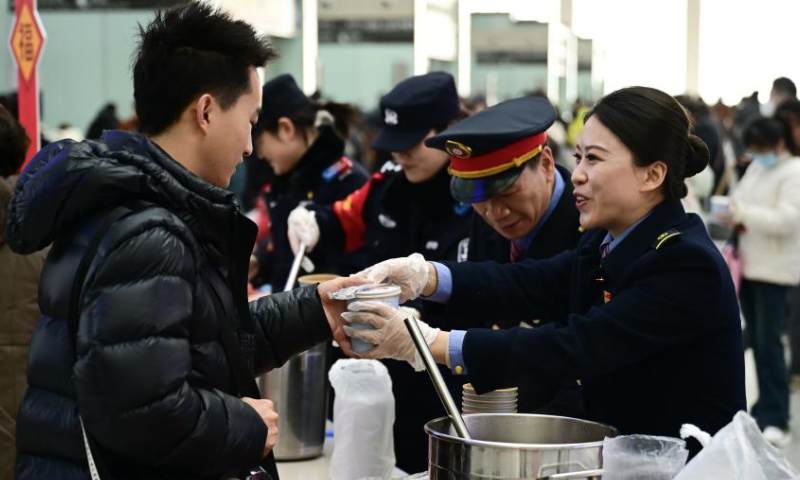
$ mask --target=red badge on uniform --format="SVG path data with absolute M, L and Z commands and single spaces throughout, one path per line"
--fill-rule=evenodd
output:
M 604 303 L 609 303 L 612 297 L 610 292 L 604 290 L 603 293 Z

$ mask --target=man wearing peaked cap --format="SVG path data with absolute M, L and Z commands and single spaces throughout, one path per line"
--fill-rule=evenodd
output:
M 456 200 L 471 203 L 478 216 L 473 215 L 468 247 L 460 260 L 478 261 L 515 262 L 527 259 L 544 259 L 575 247 L 580 237 L 579 214 L 573 200 L 570 172 L 555 163 L 551 149 L 547 145 L 546 131 L 556 120 L 555 109 L 546 98 L 523 97 L 501 103 L 477 113 L 439 134 L 426 140 L 426 146 L 443 150 L 450 154 L 451 194 Z M 533 384 L 520 383 L 519 411 L 581 416 L 580 391 L 576 385 L 543 384 L 539 379 Z M 474 327 L 509 328 L 519 325 L 488 318 L 483 325 L 460 325 L 464 328 Z M 552 319 L 531 319 L 530 325 L 535 326 Z

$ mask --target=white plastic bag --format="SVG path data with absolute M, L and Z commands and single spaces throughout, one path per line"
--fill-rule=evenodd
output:
M 781 453 L 764 439 L 755 421 L 746 412 L 738 412 L 731 423 L 719 431 L 691 462 L 676 476 L 674 480 L 701 480 L 714 479 L 737 480 L 800 480 L 800 474 L 791 465 Z M 686 428 L 681 430 L 683 436 Z
M 334 445 L 329 472 L 331 480 L 354 480 L 366 477 L 389 477 L 394 470 L 395 462 L 393 439 L 393 426 L 395 415 L 395 403 L 392 391 L 392 383 L 386 367 L 376 360 L 350 359 L 340 359 L 332 367 L 329 373 L 329 379 L 335 391 L 334 410 Z
M 685 446 L 685 441 L 677 438 L 641 435 L 628 435 L 611 438 L 605 438 L 603 445 L 603 480 L 672 480 L 685 464 L 689 453 Z

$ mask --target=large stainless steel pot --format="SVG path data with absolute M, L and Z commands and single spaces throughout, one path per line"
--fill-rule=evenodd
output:
M 325 430 L 327 395 L 327 377 L 331 347 L 330 342 L 325 342 L 291 358 L 285 365 L 272 371 L 257 380 L 263 397 L 272 400 L 279 415 L 278 429 L 279 439 L 274 450 L 276 460 L 299 460 L 318 457 L 323 454 L 323 446 L 325 438 Z
M 457 437 L 448 417 L 432 420 L 426 424 L 425 430 L 429 437 L 429 480 L 536 479 L 543 480 L 600 478 L 602 465 L 602 445 L 605 437 L 613 437 L 618 434 L 615 428 L 598 423 L 565 417 L 525 414 L 472 414 L 463 417 L 472 438 L 468 440 Z

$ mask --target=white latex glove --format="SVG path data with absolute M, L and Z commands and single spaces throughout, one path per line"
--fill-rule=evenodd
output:
M 320 234 L 319 227 L 315 219 L 315 213 L 306 209 L 302 204 L 290 212 L 288 219 L 288 237 L 292 251 L 296 255 L 300 248 L 301 243 L 306 245 L 306 251 L 311 252 L 319 241 Z M 313 272 L 315 268 L 314 264 L 308 257 L 304 256 L 301 265 L 304 270 L 308 272 Z
M 389 358 L 408 362 L 417 371 L 425 370 L 424 365 L 404 322 L 413 309 L 404 309 L 396 310 L 382 303 L 373 301 L 359 301 L 348 305 L 348 311 L 341 314 L 342 318 L 349 323 L 365 323 L 374 326 L 376 330 L 361 330 L 348 326 L 344 326 L 345 333 L 350 337 L 375 345 L 374 349 L 358 354 L 364 358 Z M 431 327 L 422 321 L 416 320 L 426 342 L 430 346 L 436 339 L 441 329 Z
M 421 295 L 428 282 L 428 263 L 421 254 L 415 253 L 409 256 L 391 259 L 381 262 L 360 272 L 356 275 L 365 277 L 373 283 L 389 282 L 401 287 L 400 303 L 415 299 Z

